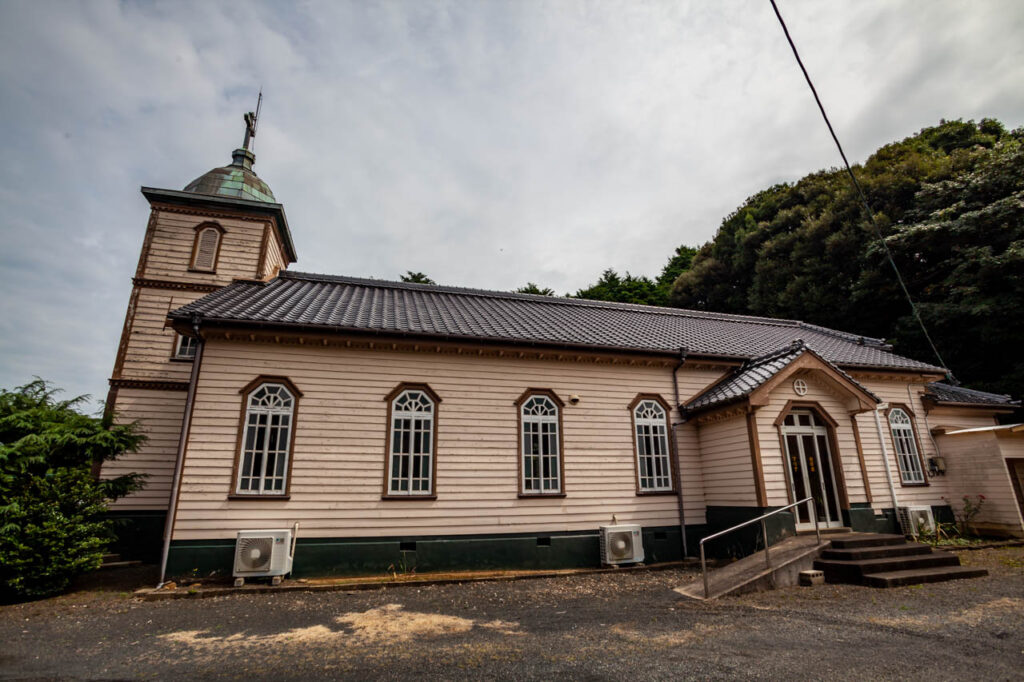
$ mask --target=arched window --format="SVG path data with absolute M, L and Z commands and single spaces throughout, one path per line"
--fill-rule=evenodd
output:
M 926 483 L 919 452 L 912 420 L 908 413 L 903 408 L 895 407 L 889 412 L 888 417 L 900 472 L 901 482 L 910 485 Z
M 436 427 L 436 404 L 440 399 L 426 386 L 404 385 L 391 394 L 389 435 L 388 482 L 386 496 L 433 496 L 435 470 L 434 461 Z
M 193 250 L 191 269 L 206 272 L 215 272 L 223 230 L 218 224 L 205 224 L 197 227 Z
M 641 398 L 635 405 L 632 410 L 635 433 L 635 440 L 638 492 L 670 492 L 673 488 L 671 474 L 667 421 L 667 413 L 663 405 L 655 398 Z
M 267 381 L 258 384 L 248 392 L 244 420 L 244 429 L 238 467 L 236 493 L 242 495 L 286 495 L 288 488 L 289 457 L 291 448 L 296 397 L 291 389 L 282 382 Z
M 521 446 L 520 451 L 521 495 L 562 494 L 561 401 L 551 392 L 529 391 L 516 402 L 520 409 Z

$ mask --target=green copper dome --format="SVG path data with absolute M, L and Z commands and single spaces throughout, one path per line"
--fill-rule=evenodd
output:
M 253 153 L 246 149 L 236 149 L 232 154 L 233 160 L 230 165 L 213 169 L 189 183 L 184 189 L 185 192 L 222 196 L 269 203 L 278 203 L 268 185 L 256 175 L 252 168 L 255 158 Z

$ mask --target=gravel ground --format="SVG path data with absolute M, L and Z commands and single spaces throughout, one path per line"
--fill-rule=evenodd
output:
M 681 678 L 742 679 L 1021 679 L 1024 674 L 1024 547 L 961 552 L 963 563 L 989 568 L 988 578 L 886 590 L 846 586 L 794 588 L 698 603 L 683 600 L 671 590 L 697 577 L 683 569 L 493 583 L 394 587 L 371 591 L 227 596 L 201 600 L 137 601 L 124 590 L 132 580 L 150 579 L 140 571 L 54 599 L 0 607 L 0 679 L 307 679 L 312 678 L 425 679 L 676 679 Z

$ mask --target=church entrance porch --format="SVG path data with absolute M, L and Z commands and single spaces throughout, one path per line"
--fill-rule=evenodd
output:
M 797 507 L 796 530 L 814 529 L 816 519 L 811 515 L 816 513 L 819 526 L 827 528 L 843 526 L 839 490 L 834 469 L 827 427 L 812 410 L 794 410 L 786 416 L 781 427 L 786 453 L 788 478 L 794 501 L 810 497 L 814 499 L 814 509 L 808 504 Z

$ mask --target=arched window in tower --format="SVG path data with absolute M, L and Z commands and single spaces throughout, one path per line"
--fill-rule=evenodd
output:
M 191 269 L 196 271 L 209 272 L 215 272 L 222 238 L 223 230 L 219 225 L 209 223 L 197 226 L 192 258 Z

